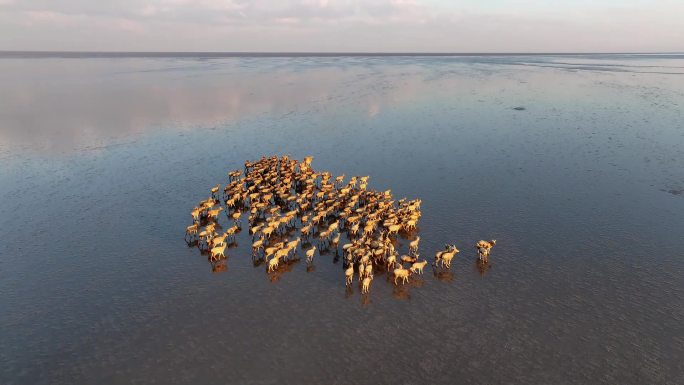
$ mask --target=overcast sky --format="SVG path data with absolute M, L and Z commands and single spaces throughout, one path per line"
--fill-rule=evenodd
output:
M 197 51 L 400 52 L 684 52 L 684 0 L 379 0 L 7 0 L 0 0 L 0 50 L 171 51 Z

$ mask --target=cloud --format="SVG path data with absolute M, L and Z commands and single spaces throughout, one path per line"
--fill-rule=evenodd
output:
M 393 17 L 421 7 L 415 2 L 396 0 L 330 1 L 314 0 L 281 0 L 277 1 L 267 0 L 198 0 L 194 1 L 182 0 L 112 0 L 105 2 L 95 2 L 88 0 L 64 0 L 59 2 L 47 0 L 17 0 L 4 5 L 4 11 L 45 11 L 69 14 L 87 14 L 97 18 L 102 16 L 140 18 L 163 20 L 182 20 L 203 22 L 217 20 L 227 21 L 244 19 L 243 14 L 256 23 L 285 18 L 303 20 L 343 20 L 368 17 L 375 18 Z
M 684 49 L 679 37 L 684 36 L 684 24 L 678 19 L 684 12 L 684 3 L 664 0 L 654 5 L 642 0 L 563 1 L 499 0 L 421 1 L 399 0 L 113 0 L 102 2 L 88 0 L 0 0 L 0 49 L 139 50 L 286 51 L 531 51 L 675 51 Z

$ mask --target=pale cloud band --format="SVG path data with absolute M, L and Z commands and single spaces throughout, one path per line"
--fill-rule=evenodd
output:
M 684 23 L 680 21 L 684 12 L 684 1 L 605 0 L 548 1 L 476 0 L 445 1 L 435 0 L 254 0 L 112 0 L 104 2 L 89 0 L 0 0 L 0 50 L 199 51 L 398 52 L 683 52 Z

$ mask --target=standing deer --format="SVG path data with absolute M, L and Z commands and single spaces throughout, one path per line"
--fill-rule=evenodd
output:
M 446 250 L 437 252 L 435 256 L 435 260 L 434 265 L 436 266 L 438 262 L 441 262 L 441 266 L 444 267 L 450 268 L 451 261 L 453 258 L 459 251 L 454 245 L 446 245 Z

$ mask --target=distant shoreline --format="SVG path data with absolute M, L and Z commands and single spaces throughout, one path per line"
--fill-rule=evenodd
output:
M 193 58 L 197 57 L 204 58 L 220 58 L 243 57 L 266 58 L 311 57 L 446 57 L 489 56 L 597 56 L 602 55 L 609 56 L 613 55 L 646 56 L 683 56 L 684 52 L 614 52 L 610 53 L 592 52 L 561 52 L 531 53 L 527 52 L 477 53 L 451 53 L 427 52 L 423 53 L 381 52 L 145 52 L 141 51 L 131 52 L 105 51 L 0 51 L 0 58 Z

